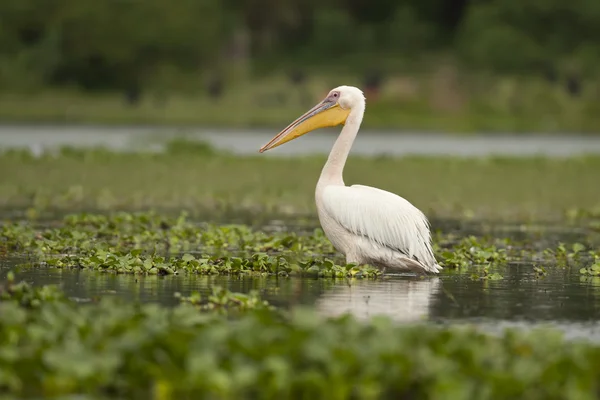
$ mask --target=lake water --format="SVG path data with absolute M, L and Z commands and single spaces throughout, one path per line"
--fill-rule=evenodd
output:
M 273 137 L 278 131 L 271 129 L 238 130 L 199 128 L 139 127 L 117 127 L 32 125 L 0 125 L 0 149 L 15 148 L 31 148 L 35 153 L 60 146 L 87 147 L 100 146 L 115 150 L 124 151 L 136 149 L 161 150 L 167 140 L 177 137 L 186 137 L 190 139 L 205 141 L 220 149 L 225 149 L 238 154 L 257 154 L 259 148 Z M 453 135 L 433 133 L 403 132 L 360 131 L 352 150 L 353 155 L 441 155 L 474 156 L 503 155 L 522 156 L 541 155 L 559 157 L 586 154 L 600 154 L 600 135 L 595 136 L 572 134 L 553 135 L 537 134 L 517 134 Z M 313 154 L 328 154 L 339 129 L 328 129 L 311 133 L 294 141 L 293 145 L 282 146 L 266 153 L 262 156 L 283 156 Z

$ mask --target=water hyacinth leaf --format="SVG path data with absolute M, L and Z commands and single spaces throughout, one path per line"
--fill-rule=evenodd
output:
M 189 262 L 195 260 L 195 257 L 193 255 L 189 254 L 184 254 L 182 257 L 182 261 L 187 262 Z

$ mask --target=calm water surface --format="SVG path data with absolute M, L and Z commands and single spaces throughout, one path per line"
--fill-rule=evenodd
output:
M 119 151 L 127 151 L 137 149 L 161 150 L 169 139 L 182 136 L 207 142 L 218 148 L 241 154 L 256 154 L 261 146 L 267 142 L 277 133 L 277 129 L 248 129 L 244 130 L 203 128 L 147 127 L 139 126 L 125 127 L 34 125 L 0 125 L 0 149 L 15 148 L 30 148 L 36 153 L 62 146 L 83 147 L 100 146 Z M 541 155 L 559 157 L 586 154 L 600 154 L 600 136 L 580 135 L 571 132 L 560 135 L 529 134 L 512 134 L 508 133 L 475 135 L 452 135 L 428 132 L 388 132 L 361 130 L 351 152 L 356 155 L 433 155 L 476 156 L 500 155 L 521 156 Z M 269 157 L 314 154 L 328 154 L 339 129 L 328 129 L 296 139 L 293 146 L 282 146 L 260 156 Z

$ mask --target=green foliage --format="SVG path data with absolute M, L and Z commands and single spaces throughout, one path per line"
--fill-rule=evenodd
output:
M 600 4 L 593 0 L 582 0 L 565 3 L 559 0 L 537 0 L 524 3 L 517 0 L 507 0 L 475 3 L 470 7 L 461 30 L 461 41 L 467 60 L 475 65 L 502 72 L 513 73 L 543 71 L 544 68 L 554 68 L 559 71 L 575 73 L 595 74 L 600 55 L 600 29 L 598 29 L 600 18 Z
M 508 330 L 495 337 L 469 328 L 396 325 L 386 318 L 375 318 L 367 325 L 348 316 L 326 319 L 302 308 L 286 313 L 261 306 L 245 308 L 245 312 L 224 318 L 220 312 L 201 312 L 188 301 L 171 309 L 152 304 L 140 305 L 106 297 L 93 305 L 79 305 L 63 298 L 48 298 L 33 309 L 21 307 L 18 300 L 2 297 L 0 304 L 0 389 L 5 394 L 21 397 L 52 397 L 72 395 L 173 399 L 183 398 L 216 399 L 246 398 L 269 399 L 318 397 L 323 398 L 453 398 L 470 399 L 526 398 L 531 399 L 566 398 L 593 399 L 598 391 L 600 364 L 600 346 L 584 341 L 567 341 L 554 331 L 521 332 Z M 217 309 L 237 295 L 231 293 L 212 301 Z
M 5 45 L 0 50 L 6 61 L 3 65 L 7 85 L 15 78 L 33 76 L 39 83 L 74 83 L 90 89 L 113 88 L 129 88 L 150 77 L 155 78 L 160 68 L 173 65 L 182 70 L 209 65 L 218 52 L 226 37 L 225 11 L 218 0 L 180 0 L 173 4 L 158 0 L 150 0 L 141 2 L 125 0 L 91 1 L 46 1 L 42 7 L 35 1 L 7 0 L 0 5 L 0 14 L 3 18 L 0 39 Z
M 166 257 L 154 254 L 148 255 L 142 255 L 140 250 L 114 253 L 93 250 L 79 255 L 72 255 L 46 259 L 44 264 L 51 267 L 92 269 L 105 272 L 162 275 L 184 273 L 208 275 L 214 274 L 229 275 L 251 274 L 260 275 L 275 275 L 279 276 L 302 275 L 330 278 L 355 277 L 375 277 L 381 274 L 376 268 L 369 266 L 337 265 L 332 261 L 322 257 L 306 259 L 305 257 L 298 261 L 289 260 L 285 257 L 271 256 L 259 253 L 246 257 L 201 255 L 197 258 L 189 253 L 181 257 Z
M 401 5 L 392 7 L 391 14 L 378 17 L 378 21 L 357 24 L 357 20 L 364 16 L 352 16 L 348 10 L 342 7 L 326 8 L 317 11 L 313 31 L 313 40 L 307 44 L 306 50 L 314 54 L 305 54 L 312 59 L 340 56 L 344 57 L 351 52 L 365 52 L 369 54 L 375 54 L 389 50 L 399 52 L 406 56 L 417 54 L 434 45 L 435 35 L 434 27 L 430 23 L 423 21 L 410 5 Z
M 153 213 L 117 213 L 110 216 L 102 215 L 69 215 L 64 218 L 62 227 L 41 229 L 24 222 L 8 222 L 0 228 L 0 245 L 12 252 L 24 252 L 35 255 L 44 261 L 44 265 L 61 268 L 77 268 L 97 270 L 106 272 L 160 275 L 181 273 L 237 275 L 242 274 L 275 275 L 283 276 L 304 275 L 335 278 L 346 277 L 377 277 L 381 272 L 371 266 L 339 265 L 326 257 L 336 255 L 333 247 L 320 230 L 311 235 L 301 235 L 285 232 L 268 234 L 260 231 L 254 231 L 245 225 L 231 225 L 221 226 L 210 224 L 198 226 L 183 214 L 176 218 L 161 217 Z M 164 256 L 168 253 L 191 252 L 203 252 L 198 256 L 188 253 L 182 255 Z
M 590 265 L 586 267 L 580 269 L 580 273 L 583 275 L 594 276 L 600 276 L 600 253 L 593 252 L 592 255 L 593 258 Z
M 469 268 L 473 270 L 472 279 L 485 279 L 492 280 L 503 279 L 500 274 L 492 271 L 500 266 L 505 266 L 507 262 L 506 249 L 499 249 L 493 244 L 487 244 L 474 236 L 469 236 L 462 239 L 451 248 L 441 251 L 442 266 L 460 270 L 464 270 L 465 268 Z
M 479 239 L 474 236 L 469 236 L 460 240 L 460 242 L 454 246 L 452 250 L 447 250 L 442 253 L 444 259 L 443 266 L 459 268 L 469 265 L 475 265 L 479 266 L 500 265 L 507 261 L 506 253 L 504 249 L 499 249 L 494 245 L 485 246 Z
M 498 72 L 518 73 L 522 72 L 539 73 L 546 63 L 575 69 L 591 77 L 597 73 L 600 10 L 596 0 L 581 0 L 565 3 L 559 0 L 534 0 L 524 5 L 518 0 L 498 0 L 460 5 L 439 0 L 398 2 L 384 1 L 371 2 L 343 0 L 328 3 L 299 0 L 255 0 L 251 2 L 208 0 L 148 1 L 115 0 L 45 1 L 41 5 L 35 0 L 4 0 L 0 5 L 0 68 L 3 85 L 18 89 L 54 85 L 76 85 L 89 89 L 126 89 L 173 84 L 173 77 L 182 77 L 220 69 L 230 61 L 229 55 L 235 47 L 260 58 L 285 60 L 303 57 L 306 64 L 332 64 L 331 58 L 354 54 L 369 54 L 369 68 L 388 54 L 398 54 L 407 62 L 432 51 L 455 52 L 468 63 Z M 379 64 L 384 68 L 393 69 L 391 65 Z
M 597 252 L 593 250 L 586 251 L 586 246 L 577 242 L 569 246 L 563 243 L 559 243 L 555 249 L 545 249 L 543 253 L 545 257 L 555 261 L 559 265 L 565 267 L 573 265 L 578 263 L 582 260 L 591 260 L 593 265 L 594 260 L 598 258 Z
M 191 304 L 203 310 L 208 310 L 223 313 L 228 313 L 233 310 L 236 311 L 242 311 L 262 309 L 269 309 L 274 310 L 274 307 L 270 306 L 266 300 L 261 299 L 257 291 L 252 290 L 248 293 L 234 293 L 221 287 L 213 286 L 210 293 L 205 301 L 202 295 L 196 291 L 189 296 L 183 296 L 179 293 L 175 293 L 175 297 L 179 298 L 181 302 Z
M 25 282 L 15 283 L 13 272 L 9 272 L 5 281 L 0 284 L 0 301 L 5 301 L 10 300 L 22 306 L 30 308 L 35 308 L 40 307 L 41 304 L 48 301 L 54 301 L 63 300 L 66 298 L 64 294 L 57 286 L 49 285 L 38 287 L 34 287 Z
M 269 232 L 253 229 L 248 226 L 239 224 L 221 225 L 210 223 L 198 223 L 188 218 L 185 211 L 178 216 L 161 215 L 154 212 L 113 212 L 109 214 L 70 214 L 51 226 L 39 227 L 29 221 L 9 221 L 1 226 L 0 235 L 4 246 L 14 252 L 26 251 L 38 255 L 63 255 L 70 252 L 136 250 L 141 254 L 141 250 L 162 253 L 177 253 L 203 250 L 218 255 L 225 251 L 229 254 L 238 252 L 280 254 L 302 252 L 319 252 L 326 255 L 334 252 L 333 248 L 320 229 L 309 235 L 300 235 L 289 231 Z

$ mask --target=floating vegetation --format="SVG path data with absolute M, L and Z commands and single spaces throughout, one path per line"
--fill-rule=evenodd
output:
M 248 257 L 209 256 L 205 255 L 198 258 L 191 254 L 186 254 L 181 257 L 176 256 L 166 257 L 155 254 L 146 255 L 142 254 L 142 250 L 137 249 L 129 252 L 115 253 L 104 251 L 90 251 L 83 255 L 69 255 L 56 258 L 49 258 L 43 263 L 49 266 L 61 268 L 77 268 L 97 270 L 105 272 L 162 275 L 185 273 L 208 275 L 218 274 L 223 275 L 229 275 L 250 274 L 287 276 L 296 275 L 303 275 L 334 278 L 339 277 L 375 277 L 381 274 L 379 270 L 374 267 L 366 265 L 359 266 L 351 264 L 345 265 L 336 265 L 333 261 L 326 259 L 314 259 L 303 261 L 291 262 L 280 256 L 272 256 L 262 253 L 256 253 Z
M 589 271 L 594 271 L 594 266 L 600 262 L 600 253 L 594 250 L 590 250 L 586 251 L 586 246 L 580 243 L 576 243 L 569 245 L 560 242 L 555 249 L 545 249 L 544 254 L 545 258 L 553 261 L 558 267 L 567 267 L 575 265 L 579 265 L 583 262 L 591 264 L 590 268 L 581 268 L 579 272 L 594 275 Z
M 94 214 L 74 214 L 65 216 L 56 226 L 39 227 L 29 222 L 8 222 L 0 228 L 0 244 L 13 252 L 25 251 L 40 255 L 75 253 L 90 250 L 121 250 L 140 249 L 164 253 L 179 253 L 203 249 L 212 253 L 233 252 L 317 252 L 321 254 L 334 254 L 335 250 L 319 228 L 310 235 L 298 235 L 292 232 L 267 232 L 253 229 L 245 225 L 219 225 L 206 223 L 197 224 L 188 219 L 185 212 L 176 217 L 170 217 L 150 212 L 141 212 L 133 213 L 119 212 L 110 215 Z
M 34 256 L 39 261 L 29 265 L 87 269 L 116 273 L 160 275 L 187 273 L 209 275 L 213 274 L 230 275 L 244 274 L 289 276 L 304 275 L 333 278 L 350 277 L 374 278 L 382 274 L 376 267 L 365 265 L 346 265 L 344 259 L 336 251 L 320 229 L 297 233 L 282 229 L 270 231 L 239 224 L 221 225 L 195 222 L 184 212 L 176 216 L 162 215 L 155 212 L 117 212 L 105 214 L 84 213 L 67 215 L 61 220 L 46 224 L 39 224 L 34 221 L 9 221 L 0 227 L 0 247 L 12 253 L 26 253 Z M 598 254 L 581 243 L 569 245 L 558 243 L 556 247 L 537 250 L 526 243 L 516 243 L 508 239 L 491 236 L 460 236 L 438 233 L 434 237 L 434 249 L 437 259 L 446 271 L 469 272 L 473 279 L 501 280 L 503 271 L 511 261 L 529 259 L 538 263 L 556 264 L 560 266 L 583 265 L 587 268 Z
M 479 239 L 472 235 L 462 239 L 450 249 L 445 249 L 441 251 L 442 261 L 443 266 L 459 269 L 474 265 L 483 266 L 496 266 L 505 264 L 507 261 L 506 249 L 499 249 L 493 244 L 487 246 Z
M 248 293 L 234 293 L 219 286 L 212 286 L 212 293 L 205 298 L 198 292 L 194 292 L 189 296 L 182 296 L 179 292 L 175 293 L 175 297 L 179 298 L 181 302 L 190 304 L 198 307 L 202 310 L 208 310 L 228 313 L 230 310 L 243 311 L 261 309 L 266 309 L 275 310 L 266 300 L 261 299 L 257 291 L 251 291 Z
M 584 275 L 595 276 L 600 276 L 600 254 L 594 254 L 594 258 L 592 263 L 590 266 L 586 267 L 580 269 L 580 273 Z
M 61 300 L 67 299 L 64 294 L 56 285 L 46 285 L 39 287 L 34 287 L 25 282 L 16 283 L 15 280 L 14 273 L 9 272 L 5 281 L 0 284 L 0 301 L 5 301 L 10 300 L 26 307 L 39 307 L 43 302 Z

